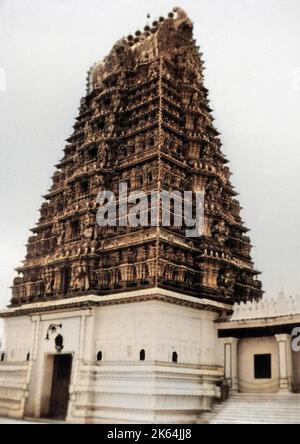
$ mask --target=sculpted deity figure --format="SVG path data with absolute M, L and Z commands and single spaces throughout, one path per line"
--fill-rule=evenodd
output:
M 87 213 L 86 214 L 83 221 L 83 234 L 85 239 L 88 240 L 92 240 L 94 237 L 95 225 L 94 216 Z
M 111 114 L 107 117 L 106 126 L 107 133 L 112 134 L 115 128 L 115 120 L 113 115 Z
M 20 290 L 23 283 L 23 278 L 19 276 L 17 277 L 15 277 L 13 281 L 13 286 L 12 290 L 13 294 L 13 299 L 17 299 L 22 296 Z
M 193 257 L 189 252 L 186 256 L 186 261 L 187 265 L 188 265 L 192 266 L 194 262 Z
M 176 254 L 176 256 L 177 262 L 181 264 L 185 262 L 185 255 L 183 251 L 181 250 L 179 250 Z
M 45 290 L 44 283 L 42 277 L 38 277 L 37 281 L 35 283 L 35 297 L 37 297 L 37 298 L 43 295 Z
M 54 280 L 53 289 L 55 293 L 59 293 L 61 289 L 61 270 L 58 268 L 57 268 L 54 273 Z
M 147 258 L 148 259 L 147 263 L 148 273 L 149 278 L 153 278 L 156 276 L 157 270 L 156 263 L 155 259 L 157 254 L 157 247 L 153 244 L 152 244 L 149 246 Z
M 84 229 L 84 238 L 87 240 L 92 240 L 94 235 L 94 228 L 93 226 L 89 226 Z
M 195 122 L 195 130 L 199 132 L 201 132 L 203 129 L 203 122 L 201 118 L 198 118 Z
M 159 73 L 160 67 L 159 63 L 153 63 L 150 65 L 149 72 L 149 78 L 153 78 L 157 77 Z
M 138 249 L 137 257 L 136 259 L 138 263 L 136 265 L 136 275 L 138 280 L 142 280 L 142 281 L 146 280 L 147 271 L 147 267 L 145 262 L 144 261 L 146 260 L 147 256 L 146 248 L 144 246 Z
M 45 295 L 51 295 L 53 292 L 54 280 L 52 272 L 49 270 L 45 270 L 43 273 L 43 277 L 45 288 Z
M 77 290 L 78 288 L 78 270 L 78 266 L 79 265 L 75 264 L 72 266 L 72 270 L 70 286 L 72 290 Z
M 73 290 L 78 291 L 83 291 L 88 289 L 89 287 L 89 280 L 87 274 L 87 268 L 83 261 L 82 261 L 74 265 L 73 266 L 72 271 L 71 284 L 70 285 Z
M 211 161 L 213 156 L 212 155 L 212 151 L 210 147 L 208 145 L 203 151 L 203 152 L 201 160 L 205 162 L 209 162 Z
M 70 188 L 69 188 L 65 191 L 64 195 L 65 201 L 67 205 L 71 204 L 73 200 L 73 190 Z
M 225 270 L 220 274 L 219 281 L 219 285 L 220 287 L 223 291 L 225 296 L 226 296 L 234 290 L 234 286 L 235 280 L 233 273 L 229 270 Z
M 166 246 L 165 252 L 165 256 L 167 260 L 173 260 L 174 258 L 174 253 L 172 249 L 171 247 L 170 249 L 169 245 L 167 248 Z
M 120 255 L 118 251 L 116 252 L 111 254 L 110 259 L 109 257 L 110 276 L 110 281 L 113 286 L 114 286 L 118 285 L 119 281 L 119 271 L 118 267 L 120 260 Z
M 65 228 L 63 224 L 58 224 L 60 223 L 56 222 L 53 227 L 52 232 L 55 237 L 56 237 L 57 241 L 57 245 L 60 246 L 64 243 L 65 237 Z
M 224 220 L 220 220 L 222 221 L 215 223 L 211 229 L 212 236 L 219 244 L 224 245 L 225 242 L 229 232 L 229 229 L 228 229 Z
M 130 247 L 129 249 L 125 250 L 122 251 L 122 262 L 125 263 L 132 263 L 134 260 L 134 252 Z
M 213 201 L 218 199 L 220 196 L 222 192 L 222 187 L 220 187 L 220 186 L 217 179 L 213 179 L 212 181 L 209 181 L 205 189 L 206 195 L 208 199 Z

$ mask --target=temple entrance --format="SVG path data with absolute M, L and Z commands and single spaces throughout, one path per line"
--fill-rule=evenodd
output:
M 50 401 L 49 416 L 50 418 L 65 419 L 67 415 L 68 406 L 69 398 L 69 389 L 71 377 L 72 361 L 72 355 L 54 355 L 52 383 Z

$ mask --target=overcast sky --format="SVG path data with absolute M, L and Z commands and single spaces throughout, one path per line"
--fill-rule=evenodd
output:
M 261 270 L 264 287 L 268 295 L 275 296 L 282 288 L 289 294 L 300 294 L 300 261 L 299 246 L 300 212 L 298 205 L 300 192 L 300 0 L 181 0 L 180 4 L 189 14 L 195 25 L 195 36 L 202 50 L 206 64 L 206 85 L 209 89 L 217 127 L 222 134 L 223 148 L 231 163 L 233 178 L 243 209 L 243 216 L 250 230 L 256 267 Z M 29 228 L 35 225 L 39 216 L 38 210 L 42 201 L 41 196 L 49 187 L 55 163 L 61 158 L 66 139 L 71 133 L 80 98 L 85 94 L 86 72 L 93 63 L 107 54 L 113 44 L 121 37 L 145 26 L 147 13 L 151 13 L 151 21 L 161 15 L 165 15 L 177 4 L 171 0 L 0 0 L 0 275 L 0 305 L 8 303 L 13 270 L 23 257 Z M 3 81 L 4 74 L 6 82 L 5 92 Z

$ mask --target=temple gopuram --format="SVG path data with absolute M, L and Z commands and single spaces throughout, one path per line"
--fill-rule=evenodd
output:
M 194 40 L 192 23 L 181 9 L 175 9 L 166 20 L 161 18 L 150 26 L 117 42 L 103 62 L 97 63 L 88 73 L 86 96 L 82 99 L 72 135 L 67 141 L 62 160 L 57 164 L 52 187 L 46 195 L 40 211 L 41 216 L 28 241 L 26 258 L 13 285 L 12 306 L 85 294 L 103 295 L 135 289 L 158 287 L 178 291 L 196 296 L 231 303 L 239 301 L 260 300 L 262 289 L 250 257 L 251 243 L 240 215 L 241 208 L 230 180 L 231 175 L 218 133 L 213 123 L 207 90 L 204 85 L 202 56 Z M 96 223 L 97 195 L 101 189 L 112 190 L 117 196 L 119 183 L 127 183 L 129 193 L 140 189 L 149 194 L 154 191 L 177 191 L 188 190 L 205 192 L 205 226 L 203 236 L 195 239 L 186 238 L 184 227 L 98 227 Z
M 231 174 L 214 121 L 204 81 L 202 56 L 193 36 L 193 24 L 182 8 L 174 8 L 172 12 L 117 42 L 107 57 L 88 70 L 86 95 L 81 100 L 72 135 L 67 140 L 62 158 L 56 166 L 51 187 L 44 196 L 39 219 L 28 240 L 26 256 L 13 282 L 11 303 L 0 315 L 5 320 L 5 338 L 1 341 L 0 360 L 0 416 L 57 419 L 72 423 L 144 423 L 189 424 L 201 422 L 219 400 L 231 395 L 286 392 L 285 402 L 289 404 L 293 391 L 300 391 L 300 363 L 293 332 L 300 326 L 299 307 L 294 300 L 287 303 L 284 315 L 279 313 L 283 305 L 268 315 L 271 304 L 265 304 L 261 281 L 251 258 L 251 241 L 241 215 L 241 208 L 231 181 Z M 199 236 L 187 236 L 188 218 L 181 224 L 164 225 L 162 202 L 158 200 L 154 205 L 149 197 L 162 192 L 170 194 L 188 192 L 204 194 L 203 229 Z M 123 205 L 122 185 L 126 184 L 129 193 L 144 194 L 150 203 L 139 216 L 156 215 L 157 224 L 123 224 L 118 210 L 116 224 L 98 224 L 99 192 L 113 193 L 117 210 Z M 168 213 L 171 222 L 176 220 L 178 208 L 174 199 Z M 191 220 L 196 209 L 192 206 Z

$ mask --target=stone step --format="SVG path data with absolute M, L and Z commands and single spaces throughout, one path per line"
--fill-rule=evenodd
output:
M 214 425 L 221 424 L 288 424 L 293 425 L 300 424 L 300 422 L 289 421 L 283 420 L 279 422 L 271 421 L 254 421 L 232 420 L 233 419 L 226 421 L 222 420 L 216 421 L 210 421 L 210 424 L 216 424 Z
M 251 421 L 249 422 L 265 423 L 263 422 L 272 423 L 295 423 L 300 424 L 300 418 L 298 417 L 292 417 L 288 416 L 288 417 L 284 416 L 280 417 L 274 417 L 271 415 L 266 416 L 262 417 L 263 416 L 247 415 L 241 415 L 235 414 L 237 415 L 220 415 L 215 417 L 211 419 L 211 423 L 218 421 L 227 422 L 231 423 L 229 422 L 235 421 L 243 423 Z
M 258 424 L 300 424 L 300 420 L 290 420 L 284 419 L 280 420 L 268 419 L 264 420 L 248 419 L 240 418 L 242 419 L 223 418 L 222 419 L 212 420 L 211 419 L 210 424 L 245 424 L 249 423 Z
M 253 415 L 258 416 L 265 415 L 265 416 L 284 417 L 282 416 L 291 417 L 289 416 L 295 417 L 300 419 L 300 412 L 277 412 L 273 412 L 261 411 L 259 412 L 254 410 L 250 411 L 245 410 L 242 412 L 239 410 L 228 410 L 222 411 L 214 413 L 221 415 L 228 414 L 226 415 L 231 415 L 248 416 L 253 416 Z
M 249 418 L 251 416 L 257 418 L 255 417 L 261 418 L 263 413 L 264 417 L 279 417 L 277 418 L 287 417 L 298 418 L 300 421 L 300 416 L 298 412 L 289 412 L 291 413 L 279 412 L 270 412 L 264 411 L 266 412 L 245 411 L 242 412 L 238 410 L 226 410 L 219 413 L 219 416 L 228 416 L 237 415 L 240 417 L 247 417 Z
M 270 406 L 252 406 L 241 404 L 241 406 L 233 405 L 229 405 L 223 408 L 214 409 L 215 412 L 222 411 L 232 410 L 241 411 L 252 411 L 252 410 L 256 412 L 265 412 L 269 410 L 276 412 L 282 413 L 285 412 L 296 412 L 300 413 L 300 408 L 297 406 L 278 406 L 274 407 L 269 405 Z
M 235 393 L 225 403 L 221 404 L 215 405 L 209 421 L 210 424 L 300 424 L 300 394 L 244 394 Z
M 233 405 L 228 405 L 222 409 L 214 410 L 217 412 L 227 411 L 248 412 L 252 411 L 254 412 L 261 413 L 265 413 L 267 414 L 268 412 L 275 413 L 285 414 L 289 413 L 300 414 L 300 409 L 296 407 L 295 408 L 289 407 L 284 408 L 267 406 L 260 406 L 262 407 L 254 406 L 248 407 L 243 405 L 242 409 L 239 408 L 239 406 Z
M 254 402 L 248 402 L 242 401 L 244 402 L 238 401 L 229 401 L 229 403 L 225 403 L 228 405 L 236 405 L 237 407 L 246 406 L 250 407 L 255 405 L 256 406 L 260 407 L 265 406 L 269 406 L 273 407 L 278 406 L 283 407 L 283 406 L 295 408 L 295 407 L 300 406 L 300 403 L 282 403 L 277 401 L 271 402 L 259 403 L 252 401 Z M 219 405 L 221 406 L 224 405 L 224 404 Z
M 261 403 L 265 404 L 272 403 L 272 404 L 276 403 L 280 403 L 280 405 L 288 405 L 293 404 L 291 405 L 296 405 L 300 404 L 300 399 L 298 400 L 288 400 L 272 399 L 268 400 L 242 399 L 230 399 L 232 398 L 228 399 L 232 402 L 239 403 L 255 403 L 259 404 Z
M 270 406 L 250 406 L 242 404 L 241 403 L 242 410 L 248 411 L 261 412 L 266 412 L 266 408 L 268 407 L 274 412 L 282 413 L 297 412 L 297 410 L 300 415 L 300 408 L 297 408 L 297 406 L 275 406 L 277 407 Z M 229 405 L 224 408 L 219 408 L 214 411 L 226 411 L 230 410 L 241 411 L 240 406 L 233 405 Z
M 299 403 L 300 399 L 300 398 L 287 398 L 289 399 L 281 398 L 268 398 L 264 399 L 258 398 L 250 398 L 242 397 L 240 398 L 230 398 L 231 400 L 236 401 L 241 401 L 254 402 L 252 401 L 259 402 L 274 402 L 274 401 L 282 403 L 291 403 L 289 402 Z
M 240 417 L 238 418 L 244 417 L 248 418 L 252 417 L 257 418 L 265 417 L 280 418 L 295 418 L 300 420 L 300 415 L 296 413 L 285 414 L 279 414 L 281 413 L 274 414 L 270 413 L 268 414 L 264 413 L 250 412 L 245 412 L 241 413 L 240 411 L 227 411 L 225 412 L 220 412 L 218 416 L 221 417 L 227 416 L 228 417 Z
M 296 393 L 297 394 L 289 393 L 278 394 L 268 393 L 258 393 L 260 394 L 254 393 L 233 393 L 230 397 L 230 399 L 243 399 L 241 398 L 253 399 L 300 399 L 300 394 Z

